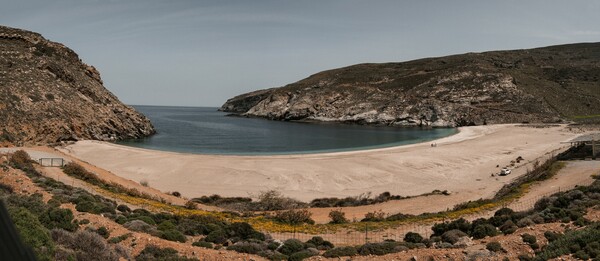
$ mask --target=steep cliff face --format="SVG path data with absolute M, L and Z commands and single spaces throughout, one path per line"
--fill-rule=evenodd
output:
M 84 64 L 75 52 L 61 44 L 46 40 L 40 34 L 12 28 L 0 26 L 0 142 L 9 142 L 15 144 L 43 144 L 71 140 L 89 139 L 106 140 L 116 140 L 143 137 L 155 133 L 154 128 L 147 118 L 130 107 L 123 104 L 104 87 L 98 71 L 92 66 Z
M 370 124 L 421 126 L 454 126 L 524 122 L 557 122 L 574 116 L 600 114 L 600 43 L 591 43 L 546 47 L 537 49 L 464 54 L 438 58 L 430 58 L 400 63 L 362 64 L 321 72 L 300 81 L 281 87 L 244 94 L 230 99 L 220 108 L 224 111 L 238 113 L 248 116 L 262 117 L 275 120 L 305 120 L 351 122 Z

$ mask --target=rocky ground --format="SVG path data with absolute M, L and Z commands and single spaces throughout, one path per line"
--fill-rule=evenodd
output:
M 76 53 L 62 44 L 47 40 L 37 33 L 0 26 L 0 118 L 2 122 L 0 129 L 0 143 L 19 145 L 44 144 L 85 139 L 106 140 L 110 141 L 148 136 L 155 132 L 153 126 L 147 118 L 130 107 L 125 105 L 104 87 L 99 72 L 92 66 L 83 63 Z
M 110 237 L 117 237 L 126 234 L 132 234 L 128 238 L 118 243 L 125 248 L 131 257 L 138 255 L 146 246 L 150 244 L 157 245 L 161 247 L 171 247 L 178 251 L 180 255 L 192 258 L 198 258 L 202 260 L 264 260 L 263 258 L 246 254 L 223 250 L 215 250 L 192 246 L 191 243 L 195 240 L 190 240 L 186 243 L 182 243 L 165 240 L 145 233 L 131 231 L 110 219 L 100 215 L 77 211 L 72 203 L 61 204 L 61 208 L 71 209 L 76 219 L 81 220 L 88 219 L 90 224 L 80 225 L 80 229 L 87 227 L 95 228 L 106 227 L 110 233 Z M 35 184 L 20 170 L 11 169 L 9 170 L 0 170 L 0 183 L 7 185 L 15 189 L 15 193 L 27 195 L 31 195 L 35 193 L 41 194 L 45 203 L 52 198 L 52 194 L 39 187 Z
M 546 47 L 538 49 L 474 53 L 416 60 L 402 63 L 362 64 L 316 73 L 307 78 L 283 87 L 262 90 L 240 95 L 230 99 L 220 109 L 251 117 L 261 117 L 276 120 L 296 120 L 349 122 L 363 124 L 379 124 L 399 126 L 451 126 L 478 125 L 495 123 L 554 122 L 565 120 L 591 120 L 600 113 L 600 107 L 592 105 L 600 103 L 600 91 L 597 87 L 597 82 L 600 77 L 600 43 L 589 43 Z

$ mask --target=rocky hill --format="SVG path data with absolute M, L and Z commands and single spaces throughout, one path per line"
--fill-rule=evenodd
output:
M 92 66 L 84 64 L 75 52 L 61 44 L 47 40 L 37 33 L 0 26 L 0 122 L 0 143 L 27 144 L 41 144 L 80 139 L 115 140 L 143 137 L 155 133 L 154 128 L 147 118 L 130 107 L 123 104 L 104 87 L 98 71 Z
M 430 58 L 398 63 L 362 64 L 321 72 L 300 81 L 278 88 L 262 90 L 240 95 L 228 100 L 219 110 L 250 116 L 261 117 L 276 120 L 306 120 L 348 122 L 372 124 L 419 126 L 454 126 L 524 122 L 555 122 L 572 119 L 598 116 L 600 112 L 600 43 L 582 43 L 525 50 L 499 51 L 480 53 L 470 53 L 437 58 Z

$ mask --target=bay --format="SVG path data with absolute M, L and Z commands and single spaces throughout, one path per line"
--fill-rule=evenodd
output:
M 132 106 L 137 110 L 147 116 L 153 123 L 157 131 L 156 135 L 143 139 L 122 141 L 118 143 L 124 145 L 157 150 L 202 154 L 243 155 L 270 155 L 315 153 L 345 151 L 387 147 L 422 142 L 440 138 L 454 134 L 458 131 L 453 128 L 416 128 L 354 125 L 350 124 L 318 123 L 287 122 L 273 121 L 263 119 L 227 116 L 228 113 L 220 112 L 215 107 L 178 107 L 156 106 Z

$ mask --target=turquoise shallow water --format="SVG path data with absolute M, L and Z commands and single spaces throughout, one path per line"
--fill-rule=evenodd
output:
M 139 140 L 124 141 L 119 144 L 150 149 L 179 152 L 203 154 L 248 155 L 263 155 L 296 154 L 345 151 L 387 147 L 421 142 L 436 139 L 454 134 L 458 131 L 453 128 L 435 128 L 431 129 L 370 126 L 339 124 L 325 124 L 272 121 L 261 119 L 225 116 L 228 113 L 219 112 L 214 107 L 174 107 L 152 106 L 133 106 L 139 111 L 146 115 L 152 121 L 158 133 L 151 137 Z

